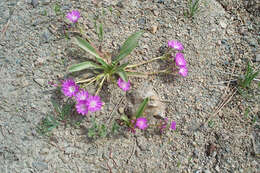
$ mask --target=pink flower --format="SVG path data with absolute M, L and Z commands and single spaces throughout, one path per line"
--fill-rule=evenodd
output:
M 186 65 L 186 61 L 183 54 L 179 52 L 177 54 L 176 52 L 175 61 L 176 65 L 180 67 L 185 67 Z
M 69 97 L 75 96 L 76 94 L 79 90 L 79 86 L 77 85 L 76 84 L 72 79 L 69 79 L 65 81 L 62 83 L 62 91 L 64 94 L 65 95 Z
M 66 17 L 73 23 L 76 23 L 80 17 L 80 12 L 76 10 L 74 10 L 72 11 L 68 13 L 67 13 Z
M 126 91 L 130 89 L 130 81 L 126 82 L 120 78 L 119 77 L 117 84 L 118 82 L 118 86 L 124 91 Z
M 82 90 L 76 94 L 76 98 L 77 102 L 86 101 L 89 95 L 87 91 L 83 90 Z
M 176 123 L 177 122 L 173 121 L 172 120 L 170 128 L 173 130 L 176 130 Z
M 135 125 L 135 127 L 137 127 L 142 130 L 144 130 L 148 127 L 147 123 L 147 119 L 142 117 L 138 118 L 137 119 Z
M 186 77 L 188 74 L 188 70 L 186 66 L 181 67 L 179 69 L 179 73 L 181 76 Z
M 169 41 L 168 42 L 168 46 L 177 50 L 183 50 L 184 48 L 181 42 L 180 42 L 176 40 L 171 40 Z
M 76 109 L 79 114 L 86 115 L 88 112 L 88 108 L 86 104 L 86 101 L 81 101 L 76 104 Z
M 89 96 L 86 102 L 86 104 L 88 108 L 89 111 L 94 112 L 100 110 L 102 106 L 102 102 L 99 96 Z

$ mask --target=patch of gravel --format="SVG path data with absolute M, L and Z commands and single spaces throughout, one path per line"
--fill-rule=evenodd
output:
M 254 137 L 255 132 L 259 132 L 256 125 L 252 125 L 251 121 L 243 115 L 249 104 L 236 95 L 228 105 L 219 112 L 216 116 L 212 116 L 225 95 L 232 91 L 224 85 L 216 85 L 215 83 L 231 79 L 229 75 L 222 72 L 232 72 L 235 63 L 235 73 L 240 74 L 247 61 L 252 61 L 259 51 L 259 36 L 255 35 L 257 31 L 255 23 L 251 23 L 250 13 L 246 11 L 242 13 L 230 13 L 216 1 L 208 0 L 202 2 L 200 12 L 193 21 L 185 18 L 183 14 L 186 4 L 181 1 L 160 0 L 148 1 L 131 0 L 115 1 L 67 1 L 57 2 L 44 0 L 33 6 L 31 1 L 5 0 L 0 2 L 0 62 L 1 78 L 0 101 L 0 172 L 109 172 L 224 172 L 260 172 L 259 159 L 254 155 L 253 140 L 256 140 L 255 145 L 259 144 L 258 138 Z M 185 79 L 174 76 L 158 76 L 145 79 L 131 79 L 133 89 L 141 88 L 145 83 L 151 85 L 161 99 L 171 102 L 166 102 L 167 108 L 166 117 L 177 122 L 177 132 L 168 132 L 162 136 L 157 135 L 151 131 L 132 134 L 128 132 L 102 139 L 91 140 L 86 137 L 86 130 L 91 124 L 88 116 L 79 128 L 60 126 L 54 130 L 51 137 L 42 137 L 35 131 L 40 120 L 53 110 L 51 99 L 55 96 L 54 89 L 48 82 L 57 82 L 67 77 L 67 66 L 83 60 L 79 57 L 89 56 L 59 34 L 62 27 L 61 16 L 57 16 L 53 10 L 56 3 L 60 4 L 62 11 L 66 12 L 72 9 L 79 9 L 83 17 L 78 22 L 86 28 L 86 35 L 97 42 L 97 37 L 94 30 L 93 17 L 104 8 L 107 12 L 104 18 L 105 33 L 104 48 L 109 51 L 118 50 L 123 41 L 133 32 L 142 29 L 147 31 L 141 39 L 138 48 L 134 50 L 129 59 L 132 62 L 143 61 L 159 55 L 169 39 L 176 39 L 181 41 L 185 48 L 184 53 L 189 65 L 189 76 Z M 100 93 L 106 104 L 101 111 L 93 115 L 101 122 L 107 122 L 110 113 L 124 95 L 116 85 L 109 85 L 106 92 Z M 259 91 L 254 100 L 249 101 L 253 114 L 259 114 Z M 139 69 L 149 71 L 166 66 L 160 62 L 148 65 Z M 215 124 L 211 128 L 206 121 L 211 119 Z M 154 26 L 158 27 L 155 33 L 149 32 Z M 121 106 L 128 104 L 124 98 Z M 259 69 L 259 64 L 255 63 L 254 68 Z M 115 113 L 114 118 L 119 117 L 119 113 Z M 112 12 L 108 11 L 111 6 Z

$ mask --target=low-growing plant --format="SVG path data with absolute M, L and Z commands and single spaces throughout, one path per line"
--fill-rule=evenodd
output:
M 41 135 L 47 135 L 45 134 L 49 135 L 49 134 L 53 129 L 58 127 L 60 123 L 59 122 L 53 115 L 47 115 L 38 125 L 36 131 Z
M 141 130 L 145 130 L 149 127 L 154 127 L 157 129 L 159 129 L 159 131 L 161 134 L 168 128 L 170 128 L 172 130 L 176 130 L 176 122 L 174 121 L 172 121 L 170 125 L 168 122 L 168 118 L 163 119 L 163 120 L 156 124 L 149 124 L 148 119 L 147 121 L 146 115 L 144 115 L 145 110 L 147 105 L 149 101 L 149 98 L 145 98 L 141 104 L 139 106 L 135 114 L 134 115 L 129 117 L 125 115 L 122 115 L 120 119 L 123 121 L 126 126 L 128 126 L 130 131 L 134 133 L 135 133 L 135 129 L 137 128 Z
M 200 11 L 199 7 L 200 3 L 198 2 L 201 0 L 188 0 L 188 9 L 184 12 L 184 16 L 188 17 L 189 18 L 193 18 L 195 15 L 196 14 Z
M 181 42 L 174 40 L 168 41 L 168 50 L 161 56 L 149 59 L 149 60 L 141 62 L 137 64 L 131 64 L 128 62 L 122 62 L 137 46 L 139 40 L 145 31 L 137 31 L 128 37 L 121 47 L 117 55 L 112 57 L 109 52 L 103 51 L 101 45 L 97 48 L 84 34 L 83 30 L 77 22 L 81 16 L 80 15 L 79 11 L 75 10 L 67 13 L 66 18 L 72 22 L 71 27 L 78 27 L 82 36 L 75 36 L 75 43 L 81 48 L 94 57 L 94 59 L 75 64 L 69 67 L 69 72 L 73 73 L 85 70 L 89 70 L 88 72 L 92 73 L 92 76 L 86 79 L 80 79 L 75 82 L 73 79 L 67 79 L 62 81 L 61 88 L 62 93 L 69 98 L 75 103 L 75 107 L 78 114 L 85 115 L 91 112 L 99 111 L 102 107 L 103 103 L 98 95 L 101 90 L 104 83 L 109 82 L 115 83 L 116 80 L 118 85 L 125 92 L 130 89 L 130 82 L 129 77 L 146 77 L 149 75 L 154 75 L 163 73 L 170 74 L 177 72 L 185 78 L 188 74 L 188 69 L 186 60 L 183 53 L 184 47 Z M 167 118 L 160 120 L 159 123 L 152 125 L 148 121 L 144 114 L 144 110 L 149 100 L 147 97 L 141 104 L 135 114 L 130 117 L 125 115 L 121 116 L 120 121 L 128 127 L 134 133 L 136 128 L 143 130 L 147 129 L 149 127 L 155 126 L 159 129 L 161 133 L 168 127 L 173 130 L 176 130 L 176 122 L 172 121 L 169 125 Z M 158 71 L 148 72 L 141 72 L 135 69 L 142 65 L 153 62 L 159 60 L 167 61 L 168 66 L 166 69 Z M 108 134 L 108 127 L 104 124 L 97 124 L 93 118 L 92 120 L 92 127 L 88 129 L 88 136 L 93 137 L 97 136 L 104 137 Z M 99 26 L 96 22 L 96 32 L 98 35 L 99 41 L 102 42 L 104 38 L 104 31 L 102 22 L 99 21 Z M 86 89 L 86 87 L 95 83 L 98 88 L 92 96 Z M 119 124 L 113 123 L 111 132 L 114 133 L 119 129 Z M 57 108 L 55 108 L 57 113 L 58 112 L 62 115 L 60 120 L 64 119 L 63 113 Z M 84 85 L 79 86 L 82 82 Z
M 50 132 L 55 128 L 56 128 L 62 123 L 69 119 L 72 113 L 72 109 L 74 106 L 75 105 L 68 102 L 67 102 L 62 106 L 61 106 L 53 100 L 52 99 L 52 104 L 54 108 L 54 109 L 53 113 L 48 115 L 42 119 L 42 121 L 38 124 L 37 129 L 38 133 L 42 135 L 49 135 Z M 72 125 L 79 126 L 81 122 L 82 121 L 77 121 L 73 123 L 70 120 L 70 124 Z
M 76 41 L 77 45 L 95 57 L 95 62 L 91 61 L 86 61 L 78 64 L 72 65 L 69 69 L 70 72 L 74 72 L 83 70 L 88 69 L 92 69 L 94 73 L 95 71 L 95 76 L 88 79 L 79 81 L 79 83 L 86 82 L 87 82 L 87 85 L 97 81 L 99 82 L 100 81 L 98 90 L 97 90 L 96 94 L 98 94 L 103 85 L 104 81 L 115 81 L 117 75 L 126 82 L 128 82 L 128 75 L 129 73 L 125 71 L 125 67 L 130 63 L 126 63 L 120 64 L 120 61 L 130 54 L 135 47 L 137 46 L 138 42 L 138 40 L 143 33 L 142 30 L 131 35 L 125 42 L 121 48 L 120 52 L 119 52 L 118 56 L 109 63 L 105 61 L 105 59 L 109 59 L 112 57 L 106 57 L 109 55 L 101 55 L 101 53 L 97 53 L 98 51 L 94 47 L 93 48 L 89 42 L 79 37 L 76 37 Z M 99 29 L 102 30 L 104 29 Z
M 238 90 L 240 94 L 244 95 L 248 93 L 248 89 L 250 89 L 251 84 L 254 79 L 255 79 L 258 74 L 259 74 L 260 70 L 254 72 L 252 66 L 248 63 L 245 75 L 242 75 L 238 81 Z

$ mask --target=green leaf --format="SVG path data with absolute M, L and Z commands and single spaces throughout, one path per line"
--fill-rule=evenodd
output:
M 150 99 L 146 98 L 144 100 L 140 105 L 137 111 L 135 116 L 137 117 L 135 118 L 138 118 L 142 115 L 147 104 L 149 100 Z
M 108 66 L 108 64 L 99 56 L 94 48 L 85 40 L 79 37 L 74 37 L 76 38 L 76 42 L 78 45 L 80 47 L 92 55 L 95 56 L 96 60 L 101 64 L 102 64 L 103 67 L 107 68 Z
M 112 133 L 116 133 L 119 129 L 120 126 L 115 122 L 114 122 L 112 126 Z
M 124 121 L 128 126 L 130 125 L 130 121 L 128 117 L 125 115 L 121 116 L 120 119 Z
M 98 132 L 100 137 L 105 137 L 107 134 L 107 129 L 105 125 L 103 123 L 99 128 L 99 132 Z
M 51 100 L 51 102 L 54 108 L 56 113 L 61 114 L 62 112 L 61 108 L 60 107 L 55 100 Z
M 103 41 L 104 35 L 102 22 L 101 24 L 100 22 L 98 36 L 100 41 Z
M 128 82 L 128 78 L 126 72 L 123 70 L 119 71 L 117 73 L 120 77 L 121 78 L 126 82 Z
M 129 63 L 130 62 L 128 62 L 126 63 L 125 63 L 116 68 L 116 71 L 119 71 L 124 70 L 125 66 L 126 68 Z
M 118 56 L 117 57 L 113 62 L 113 64 L 116 64 L 121 60 L 130 54 L 135 47 L 137 47 L 139 38 L 141 37 L 144 32 L 143 31 L 140 31 L 136 32 L 129 37 L 128 38 L 124 43 L 123 46 L 122 46 Z
M 93 62 L 89 61 L 87 61 L 77 64 L 73 65 L 70 67 L 69 68 L 69 72 L 74 72 L 83 70 L 88 69 L 102 69 L 102 66 L 98 65 Z
M 94 129 L 89 129 L 88 132 L 88 137 L 90 137 L 90 138 L 95 136 L 96 133 Z

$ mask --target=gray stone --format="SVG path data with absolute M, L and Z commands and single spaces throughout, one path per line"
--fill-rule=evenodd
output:
M 49 169 L 48 168 L 48 164 L 44 162 L 36 161 L 37 162 L 33 162 L 32 165 L 34 167 L 38 170 L 41 171 Z
M 260 62 L 260 54 L 257 54 L 255 60 L 256 62 Z
M 122 114 L 124 113 L 124 108 L 122 107 L 121 106 L 118 110 L 119 113 Z
M 202 171 L 204 172 L 202 173 L 212 173 L 207 169 Z
M 138 25 L 145 25 L 146 23 L 146 19 L 144 18 L 140 18 L 138 21 Z
M 34 8 L 36 8 L 38 6 L 39 2 L 38 0 L 32 0 L 31 3 Z
M 33 80 L 35 81 L 35 82 L 42 87 L 43 85 L 44 87 L 45 81 L 44 79 L 37 78 Z
M 220 25 L 224 30 L 227 26 L 227 25 L 226 21 L 222 20 L 221 20 L 219 24 L 220 24 Z
M 49 42 L 51 39 L 52 34 L 49 32 L 50 31 L 46 29 L 43 33 L 42 36 L 42 42 L 45 43 L 49 43 Z
M 128 109 L 133 109 L 129 112 L 132 114 L 136 112 L 139 106 L 143 101 L 145 98 L 149 98 L 149 101 L 145 110 L 144 113 L 145 114 L 152 116 L 158 116 L 162 118 L 165 118 L 165 111 L 166 107 L 164 103 L 161 102 L 159 96 L 154 92 L 153 88 L 146 83 L 142 87 L 137 90 L 131 91 L 128 94 L 127 92 L 127 97 L 128 103 L 130 103 L 132 104 L 127 106 Z
M 41 1 L 42 5 L 47 5 L 52 1 L 50 0 L 43 0 Z

